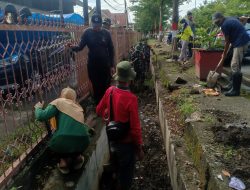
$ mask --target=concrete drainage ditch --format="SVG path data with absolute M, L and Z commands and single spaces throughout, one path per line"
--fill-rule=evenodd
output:
M 83 189 L 92 190 L 97 190 L 99 186 L 99 181 L 102 171 L 103 164 L 107 162 L 109 156 L 108 151 L 108 146 L 105 131 L 99 118 L 95 128 L 97 133 L 93 138 L 91 144 L 85 154 L 86 162 L 83 170 L 70 175 L 66 175 L 64 176 L 59 173 L 56 167 L 56 161 L 48 151 L 43 151 L 46 147 L 44 144 L 39 156 L 36 158 L 32 158 L 30 163 L 24 168 L 23 172 L 18 175 L 7 189 L 16 190 L 16 189 L 31 190 L 70 190 L 79 190 Z M 181 165 L 176 155 L 182 155 L 182 159 L 186 156 L 182 148 L 176 147 L 172 142 L 171 134 L 161 100 L 160 95 L 161 94 L 158 88 L 160 85 L 155 81 L 155 91 L 156 105 L 158 108 L 159 120 L 159 124 L 164 142 L 157 142 L 164 146 L 166 152 L 167 160 L 162 159 L 162 162 L 167 162 L 166 164 L 162 163 L 159 170 L 167 170 L 163 172 L 165 176 L 161 176 L 161 178 L 167 181 L 161 181 L 161 183 L 166 183 L 162 189 L 170 189 L 168 175 L 170 176 L 172 189 L 196 189 L 197 183 L 190 186 L 190 183 L 185 183 L 190 179 L 180 173 L 178 168 L 187 168 L 187 172 L 190 172 L 195 175 L 196 171 L 193 171 L 193 167 L 186 167 L 186 165 Z M 143 180 L 143 176 L 135 176 L 135 180 Z M 155 76 L 153 65 L 151 63 L 151 70 L 155 80 Z M 140 189 L 140 183 L 133 187 L 136 187 L 136 189 Z M 149 189 L 157 186 L 152 185 L 147 187 Z M 145 187 L 147 186 L 146 182 L 144 182 Z M 188 161 L 188 157 L 184 158 Z M 157 163 L 159 161 L 153 160 Z M 152 160 L 147 161 L 151 162 Z
M 167 158 L 166 163 L 167 161 L 166 169 L 164 165 L 162 165 L 160 170 L 168 170 L 171 181 L 171 185 L 174 190 L 219 189 L 228 189 L 226 182 L 220 182 L 216 177 L 219 171 L 216 167 L 216 162 L 212 163 L 207 151 L 209 147 L 203 144 L 203 139 L 199 138 L 201 136 L 205 134 L 208 138 L 211 133 L 200 129 L 210 128 L 207 126 L 202 126 L 202 122 L 198 125 L 188 124 L 185 129 L 184 136 L 180 137 L 175 136 L 171 131 L 170 123 L 167 117 L 163 94 L 160 82 L 156 80 L 156 76 L 154 67 L 151 61 L 151 69 L 154 81 L 155 95 L 156 102 L 154 106 L 158 106 L 159 124 L 163 140 L 162 144 L 163 144 L 165 148 Z M 97 133 L 93 138 L 92 143 L 89 148 L 85 153 L 86 163 L 84 170 L 75 173 L 70 176 L 64 176 L 60 175 L 55 167 L 55 161 L 47 165 L 42 165 L 48 161 L 43 161 L 47 153 L 43 154 L 37 159 L 33 159 L 33 164 L 29 168 L 36 168 L 40 170 L 47 170 L 49 173 L 43 175 L 36 170 L 25 169 L 25 171 L 12 186 L 12 190 L 18 189 L 51 190 L 65 190 L 72 189 L 76 190 L 81 189 L 94 190 L 98 190 L 99 179 L 102 172 L 102 166 L 108 159 L 108 146 L 104 128 L 103 128 L 100 120 L 98 120 L 96 129 Z M 138 183 L 135 189 L 140 189 L 140 184 L 144 180 L 142 176 L 134 176 Z M 148 189 L 155 189 L 152 187 L 158 187 L 153 185 L 148 187 Z M 32 184 L 33 179 L 40 182 Z M 169 180 L 165 177 L 161 179 Z M 188 146 L 184 146 L 185 143 Z M 155 159 L 154 162 L 158 162 Z M 43 184 L 40 187 L 39 184 Z

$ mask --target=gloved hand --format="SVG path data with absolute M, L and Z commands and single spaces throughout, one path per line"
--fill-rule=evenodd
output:
M 34 107 L 37 108 L 43 108 L 44 104 L 44 102 L 43 100 L 41 104 L 41 102 L 36 103 Z

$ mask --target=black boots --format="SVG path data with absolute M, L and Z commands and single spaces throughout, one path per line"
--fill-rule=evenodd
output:
M 232 79 L 233 78 L 231 73 L 229 80 L 229 83 L 226 85 L 221 87 L 222 90 L 225 91 L 229 91 L 232 87 L 233 84 Z
M 239 96 L 240 94 L 240 90 L 242 78 L 242 73 L 240 72 L 236 72 L 232 74 L 232 87 L 229 91 L 225 93 L 225 96 Z
M 228 83 L 227 85 L 222 87 L 221 89 L 224 91 L 229 91 L 232 87 L 233 86 L 232 81 L 229 81 L 229 85 Z

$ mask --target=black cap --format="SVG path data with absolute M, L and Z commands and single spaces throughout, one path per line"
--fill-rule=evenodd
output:
M 182 18 L 184 19 L 181 19 L 180 22 L 181 24 L 186 23 L 187 23 L 186 19 Z
M 223 14 L 219 12 L 217 12 L 213 14 L 212 18 L 213 22 L 215 22 L 219 19 L 224 18 Z
M 102 19 L 100 14 L 93 14 L 93 16 L 91 18 L 91 22 L 95 24 L 102 24 Z
M 193 15 L 192 14 L 192 13 L 193 12 L 189 11 L 187 12 L 187 16 Z
M 10 4 L 7 4 L 4 9 L 4 13 L 7 14 L 5 13 L 10 13 L 17 14 L 17 10 L 14 5 Z
M 19 13 L 20 17 L 25 18 L 32 16 L 30 9 L 26 7 L 22 7 L 24 8 L 20 9 Z

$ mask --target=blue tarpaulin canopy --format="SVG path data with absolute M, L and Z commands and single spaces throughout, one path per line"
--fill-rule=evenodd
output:
M 82 25 L 84 24 L 84 18 L 78 14 L 74 13 L 70 13 L 72 14 L 63 14 L 64 20 L 65 23 L 69 23 L 73 24 Z M 37 13 L 32 13 L 32 19 L 40 20 L 55 21 L 59 21 L 60 19 L 60 15 L 56 14 L 58 15 L 48 15 Z
M 51 31 L 49 32 L 43 33 L 43 31 L 38 31 L 33 33 L 32 31 L 22 31 L 24 30 L 18 31 L 8 31 L 8 33 L 4 30 L 0 30 L 0 36 L 2 36 L 1 41 L 1 45 L 2 43 L 3 47 L 8 47 L 7 52 L 9 53 L 5 54 L 4 58 L 9 56 L 13 50 L 12 46 L 16 48 L 15 43 L 19 43 L 20 44 L 23 42 L 27 43 L 27 41 L 39 41 L 41 35 L 45 41 L 52 38 L 58 37 L 61 35 L 59 31 L 55 32 Z M 83 25 L 84 23 L 84 18 L 78 14 L 74 13 L 70 14 L 65 14 L 63 15 L 64 19 L 64 23 L 69 23 L 79 25 Z M 33 16 L 29 17 L 29 20 L 33 19 L 37 20 L 50 21 L 54 21 L 59 22 L 60 20 L 60 15 L 56 14 L 51 15 L 47 15 L 39 13 L 32 13 L 32 15 Z M 4 54 L 5 50 L 4 48 L 0 48 L 0 54 Z M 14 52 L 18 52 L 18 48 L 14 50 Z M 1 10 L 0 9 L 0 18 L 2 14 Z M 12 45 L 8 46 L 7 45 L 8 43 Z M 6 36 L 6 33 L 8 35 L 8 39 Z M 28 49 L 29 49 L 31 45 L 29 45 Z

